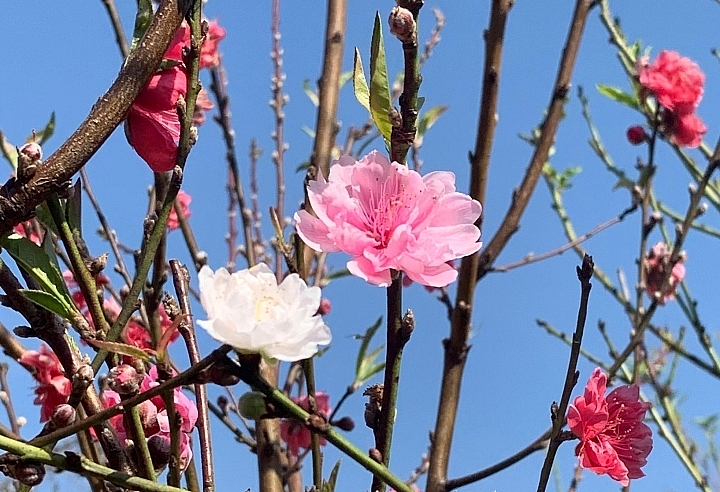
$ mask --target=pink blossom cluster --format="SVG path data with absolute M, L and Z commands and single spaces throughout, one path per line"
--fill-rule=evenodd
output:
M 309 449 L 311 445 L 311 431 L 301 423 L 291 419 L 283 419 L 280 425 L 281 437 L 287 445 L 290 452 L 293 456 L 298 456 L 301 449 Z M 320 391 L 315 394 L 315 400 L 318 410 L 327 417 L 331 412 L 329 401 L 329 394 Z M 298 398 L 292 397 L 294 402 L 307 411 L 309 411 L 309 403 L 307 395 Z M 320 445 L 326 445 L 326 440 L 322 437 L 319 438 Z
M 704 91 L 705 76 L 695 62 L 673 51 L 663 50 L 651 65 L 647 57 L 643 57 L 638 60 L 637 67 L 638 79 L 644 90 L 654 96 L 662 108 L 661 116 L 665 132 L 673 143 L 681 146 L 696 147 L 702 143 L 703 136 L 707 131 L 705 124 L 695 113 Z
M 190 28 L 184 21 L 169 46 L 164 58 L 174 64 L 152 76 L 148 83 L 135 100 L 128 113 L 126 120 L 126 136 L 129 143 L 154 172 L 165 172 L 174 169 L 181 126 L 177 110 L 178 99 L 186 97 L 188 72 L 183 59 L 184 50 L 190 46 Z M 208 25 L 208 34 L 201 48 L 200 61 L 200 69 L 219 65 L 218 43 L 225 37 L 225 30 L 212 20 Z M 200 112 L 213 108 L 205 93 L 200 98 Z M 204 120 L 204 114 L 200 115 L 194 112 L 194 120 L 200 123 Z
M 147 328 L 131 317 L 123 332 L 123 339 L 129 344 L 147 351 L 151 351 L 155 348 L 152 342 L 152 338 Z M 90 325 L 94 326 L 86 300 L 75 280 L 71 271 L 67 270 L 62 273 L 66 283 L 71 293 L 73 300 L 80 311 L 85 317 Z M 109 320 L 114 321 L 120 313 L 121 307 L 114 298 L 104 298 L 102 307 L 105 315 Z M 170 343 L 179 337 L 179 332 L 174 328 L 172 328 L 172 323 L 162 304 L 158 308 L 158 312 L 161 327 L 164 332 L 171 328 L 176 330 L 170 338 Z M 109 280 L 104 274 L 99 274 L 96 278 L 96 283 L 101 286 L 109 283 Z
M 192 448 L 190 435 L 197 421 L 198 413 L 196 405 L 183 393 L 181 388 L 175 388 L 173 394 L 175 410 L 180 420 L 180 447 L 179 466 L 183 471 L 188 465 L 192 457 Z M 143 429 L 146 439 L 154 438 L 161 438 L 170 441 L 170 427 L 166 406 L 161 396 L 156 396 L 138 406 Z M 152 366 L 148 373 L 144 375 L 140 387 L 140 392 L 144 392 L 160 384 L 157 380 L 158 376 L 157 366 Z M 109 419 L 118 436 L 123 444 L 129 437 L 123 414 Z M 121 396 L 113 390 L 105 390 L 102 394 L 102 399 L 106 409 L 122 402 Z
M 567 422 L 571 430 L 580 440 L 575 451 L 580 460 L 580 466 L 599 474 L 606 474 L 627 488 L 630 479 L 640 478 L 644 476 L 641 467 L 645 465 L 649 454 L 653 447 L 651 430 L 643 421 L 646 412 L 651 403 L 639 402 L 639 389 L 637 385 L 619 386 L 606 396 L 607 376 L 600 368 L 596 368 L 587 383 L 583 396 L 577 397 L 569 408 L 567 416 Z
M 375 285 L 388 287 L 392 281 L 393 271 L 402 271 L 413 281 L 429 287 L 443 287 L 456 280 L 457 272 L 449 262 L 478 251 L 482 245 L 479 241 L 480 231 L 474 223 L 479 217 L 482 209 L 480 203 L 455 190 L 455 175 L 449 172 L 433 172 L 423 176 L 404 165 L 390 161 L 380 153 L 374 151 L 358 161 L 349 156 L 343 156 L 331 165 L 328 181 L 321 175 L 307 186 L 308 197 L 315 215 L 303 210 L 295 214 L 297 232 L 306 244 L 317 251 L 330 252 L 344 251 L 353 257 L 347 264 L 349 272 Z
M 55 408 L 59 405 L 67 403 L 72 387 L 71 381 L 65 377 L 63 368 L 55 353 L 43 343 L 38 351 L 32 350 L 26 351 L 17 361 L 30 370 L 38 384 L 35 390 L 36 397 L 33 403 L 41 406 L 40 415 L 40 422 L 44 422 L 50 419 Z

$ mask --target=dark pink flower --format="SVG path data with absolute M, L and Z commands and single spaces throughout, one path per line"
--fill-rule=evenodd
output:
M 673 51 L 663 50 L 652 64 L 640 64 L 638 76 L 641 85 L 655 95 L 661 105 L 672 112 L 686 113 L 694 111 L 703 95 L 703 88 L 705 77 L 698 65 L 688 58 L 684 57 Z
M 22 222 L 14 226 L 13 231 L 14 232 L 28 239 L 32 242 L 39 246 L 42 242 L 41 238 L 36 231 L 37 222 L 33 219 L 28 221 Z
M 221 27 L 217 21 L 213 20 L 208 22 L 208 31 L 201 48 L 200 61 L 200 68 L 208 68 L 217 66 L 219 63 L 219 58 L 218 45 L 221 40 L 225 38 L 226 34 L 225 29 Z
M 36 396 L 34 403 L 41 406 L 40 422 L 44 422 L 50 419 L 55 408 L 59 405 L 67 403 L 72 387 L 71 381 L 65 377 L 63 368 L 54 352 L 43 344 L 39 351 L 31 350 L 24 353 L 18 361 L 32 371 L 34 377 L 39 384 L 35 390 Z
M 474 253 L 480 249 L 480 231 L 474 224 L 482 212 L 480 203 L 455 190 L 455 175 L 449 172 L 433 172 L 423 177 L 418 173 L 373 151 L 359 161 L 349 156 L 343 156 L 331 166 L 329 180 L 320 175 L 308 184 L 308 196 L 316 217 L 304 210 L 295 214 L 297 231 L 305 243 L 316 250 L 326 252 L 344 251 L 354 257 L 346 264 L 351 273 L 379 286 L 390 286 L 392 270 L 403 270 L 414 282 L 433 287 L 444 287 L 456 279 L 457 271 L 448 265 L 449 261 Z
M 652 448 L 652 431 L 643 421 L 646 411 L 650 407 L 649 403 L 639 401 L 639 390 L 638 385 L 620 386 L 605 396 L 607 375 L 597 367 L 589 379 L 583 396 L 577 397 L 569 408 L 567 416 L 567 422 L 571 430 L 580 440 L 576 450 L 581 466 L 598 474 L 606 474 L 624 486 L 628 486 L 630 479 L 640 478 L 645 475 L 640 468 L 647 463 L 647 458 Z
M 649 251 L 644 261 L 646 292 L 651 299 L 659 294 L 668 266 L 672 253 L 664 242 L 659 242 Z M 684 257 L 681 257 L 679 261 L 673 266 L 670 276 L 668 286 L 659 299 L 660 304 L 664 305 L 667 301 L 675 299 L 675 294 L 678 284 L 683 281 L 685 274 Z
M 193 115 L 193 124 L 196 126 L 200 126 L 205 123 L 206 119 L 206 112 L 214 108 L 214 105 L 210 99 L 206 90 L 204 88 L 199 91 L 197 98 Z
M 280 426 L 281 436 L 286 443 L 291 454 L 297 457 L 300 452 L 300 448 L 309 449 L 311 445 L 311 431 L 301 423 L 291 419 L 283 419 Z M 315 393 L 315 399 L 318 410 L 327 417 L 332 412 L 329 403 L 329 394 L 322 392 Z M 292 397 L 293 401 L 307 411 L 309 410 L 309 403 L 307 395 L 298 398 Z M 320 445 L 326 445 L 326 440 L 322 437 L 319 438 Z
M 702 120 L 696 114 L 692 113 L 683 114 L 667 113 L 665 119 L 669 134 L 670 141 L 679 146 L 684 146 L 694 148 L 698 147 L 702 142 L 703 137 L 707 131 L 707 128 Z
M 189 208 L 189 204 L 191 203 L 192 199 L 191 195 L 182 190 L 180 190 L 177 195 L 176 200 L 179 201 L 183 214 L 187 218 L 191 217 L 191 212 Z M 179 228 L 179 222 L 177 214 L 174 207 L 173 207 L 170 212 L 167 222 L 167 227 L 170 231 Z

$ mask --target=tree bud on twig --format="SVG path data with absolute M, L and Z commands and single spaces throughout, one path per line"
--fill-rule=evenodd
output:
M 403 44 L 412 44 L 417 43 L 416 28 L 416 23 L 412 13 L 407 9 L 397 6 L 391 10 L 391 12 L 388 20 L 391 33 L 397 37 Z

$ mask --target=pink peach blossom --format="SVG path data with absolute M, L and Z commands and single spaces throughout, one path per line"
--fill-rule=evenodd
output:
M 650 407 L 649 403 L 639 401 L 639 389 L 637 385 L 619 386 L 606 396 L 607 375 L 597 367 L 589 379 L 583 396 L 577 397 L 569 408 L 567 416 L 567 422 L 571 430 L 581 441 L 575 449 L 581 466 L 598 474 L 606 474 L 624 486 L 628 486 L 630 479 L 640 478 L 645 475 L 640 468 L 647 463 L 647 458 L 652 448 L 652 431 L 643 421 L 646 411 Z
M 671 111 L 682 113 L 692 112 L 701 100 L 703 94 L 705 77 L 697 64 L 688 58 L 682 57 L 675 51 L 662 50 L 652 64 L 642 64 L 638 73 L 640 84 L 655 95 L 662 106 Z
M 295 456 L 299 456 L 300 448 L 309 449 L 311 445 L 311 431 L 306 427 L 300 423 L 291 419 L 283 419 L 280 424 L 281 436 L 286 443 L 291 454 Z M 315 394 L 315 399 L 318 410 L 327 417 L 332 412 L 329 403 L 329 394 L 320 391 Z M 307 394 L 299 398 L 293 397 L 293 401 L 307 411 L 309 410 L 309 403 Z M 320 445 L 326 445 L 326 440 L 322 437 L 319 438 Z
M 448 265 L 449 261 L 474 253 L 480 249 L 480 231 L 474 224 L 481 214 L 480 203 L 455 190 L 455 175 L 449 172 L 432 172 L 423 177 L 418 173 L 373 151 L 359 161 L 349 156 L 343 156 L 332 164 L 328 181 L 322 175 L 308 184 L 308 196 L 316 217 L 304 210 L 294 214 L 298 233 L 305 243 L 317 251 L 331 252 L 344 251 L 353 257 L 346 265 L 351 273 L 377 286 L 388 286 L 392 281 L 392 270 L 403 270 L 414 282 L 433 287 L 444 287 L 456 279 L 457 271 Z
M 644 261 L 646 291 L 649 297 L 654 298 L 659 293 L 665 276 L 672 252 L 665 243 L 659 242 L 649 251 Z M 684 258 L 682 255 L 680 259 L 673 267 L 670 274 L 668 286 L 659 298 L 659 304 L 664 305 L 667 301 L 675 299 L 675 293 L 679 284 L 683 281 L 685 274 Z
M 189 218 L 191 216 L 191 212 L 189 208 L 189 204 L 191 203 L 192 199 L 191 195 L 182 190 L 180 190 L 177 195 L 176 199 L 179 201 L 183 214 L 185 218 Z M 167 228 L 170 230 L 174 230 L 179 228 L 179 220 L 176 212 L 174 206 L 170 212 L 167 222 Z
M 202 45 L 200 57 L 200 68 L 208 68 L 217 66 L 219 63 L 219 55 L 218 48 L 219 42 L 226 37 L 226 32 L 224 28 L 222 28 L 216 20 L 208 21 L 208 31 L 205 39 Z
M 67 403 L 72 387 L 71 381 L 65 377 L 63 368 L 55 353 L 42 343 L 39 351 L 31 350 L 26 351 L 17 361 L 32 371 L 34 379 L 39 383 L 35 390 L 36 397 L 33 403 L 41 406 L 40 422 L 44 422 L 50 419 L 55 408 L 59 405 Z

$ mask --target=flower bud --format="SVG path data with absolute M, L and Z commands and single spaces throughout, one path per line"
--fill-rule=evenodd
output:
M 247 392 L 240 397 L 238 401 L 238 408 L 240 415 L 248 419 L 257 420 L 267 413 L 265 398 L 263 394 L 259 392 Z
M 111 369 L 107 379 L 108 387 L 122 396 L 136 394 L 139 390 L 139 386 L 142 378 L 135 369 L 135 368 L 127 364 L 121 364 Z
M 57 429 L 66 427 L 73 424 L 76 418 L 76 412 L 74 408 L 70 405 L 66 404 L 61 404 L 54 408 L 51 418 L 51 421 Z
M 169 463 L 171 455 L 171 445 L 169 439 L 159 434 L 155 434 L 147 440 L 147 444 L 149 452 L 153 465 L 156 470 L 162 469 Z
M 627 133 L 627 138 L 629 142 L 633 145 L 639 145 L 647 141 L 648 137 L 643 127 L 639 125 L 635 125 L 628 128 Z
M 35 142 L 28 142 L 19 149 L 19 153 L 27 157 L 32 161 L 39 161 L 42 157 L 42 150 L 40 145 Z
M 322 298 L 318 310 L 318 314 L 323 315 L 330 313 L 331 309 L 331 304 L 330 300 L 326 298 Z
M 416 42 L 416 24 L 412 13 L 408 9 L 397 6 L 391 10 L 388 23 L 389 21 L 390 32 L 398 38 L 402 43 L 412 43 Z
M 354 420 L 350 416 L 345 416 L 340 419 L 331 423 L 343 431 L 349 432 L 353 430 L 355 426 Z
M 13 477 L 23 484 L 32 487 L 40 484 L 43 480 L 45 476 L 45 469 L 44 465 L 35 463 L 21 463 L 16 465 L 14 469 Z

